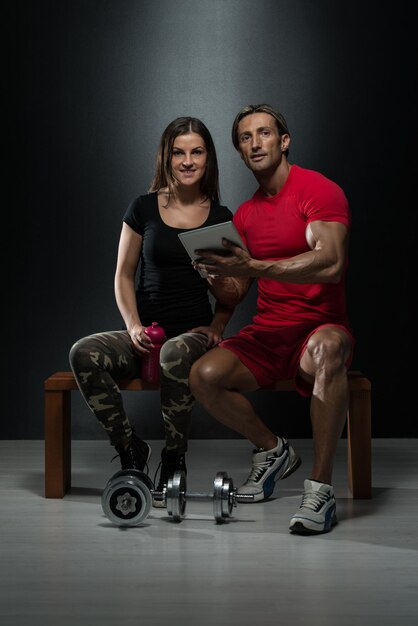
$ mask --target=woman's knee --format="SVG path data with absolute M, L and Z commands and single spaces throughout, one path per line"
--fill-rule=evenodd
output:
M 71 366 L 73 370 L 77 370 L 82 360 L 83 362 L 84 360 L 83 339 L 80 339 L 73 344 L 69 352 L 69 361 Z
M 84 337 L 75 342 L 71 348 L 69 354 L 69 360 L 72 370 L 76 372 L 82 371 L 96 367 L 100 360 L 100 352 L 99 347 L 95 341 L 90 337 Z
M 175 363 L 188 365 L 189 368 L 192 363 L 206 353 L 207 347 L 207 339 L 203 336 L 198 336 L 195 334 L 190 334 L 186 333 L 167 340 L 163 345 L 160 352 L 160 361 L 161 365 Z

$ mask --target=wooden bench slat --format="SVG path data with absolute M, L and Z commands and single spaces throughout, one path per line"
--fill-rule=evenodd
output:
M 45 380 L 44 385 L 44 389 L 47 391 L 74 391 L 78 390 L 78 387 L 72 372 L 68 371 L 69 372 L 57 372 Z M 159 385 L 147 382 L 140 379 L 135 379 L 131 380 L 117 380 L 120 389 L 136 391 L 147 390 L 154 390 L 159 389 Z
M 79 390 L 72 371 L 59 371 L 48 377 L 44 382 L 45 408 L 45 498 L 62 498 L 71 486 L 71 392 Z M 349 409 L 347 417 L 348 461 L 348 483 L 354 498 L 371 498 L 372 493 L 371 460 L 371 383 L 360 371 L 351 371 L 348 373 L 350 397 Z M 138 379 L 117 381 L 120 390 L 137 391 L 158 390 L 160 386 Z M 269 391 L 296 391 L 293 380 L 284 380 L 276 383 Z
M 78 389 L 73 373 L 69 371 L 63 371 L 55 373 L 46 379 L 44 383 L 44 389 L 47 391 L 74 391 Z M 158 385 L 144 381 L 140 379 L 125 380 L 121 379 L 116 382 L 121 390 L 141 391 L 142 390 L 155 390 L 160 389 Z M 350 390 L 370 390 L 371 386 L 370 382 L 361 372 L 351 371 L 348 374 L 349 386 Z M 293 380 L 283 380 L 276 382 L 272 388 L 267 391 L 295 391 L 295 386 Z

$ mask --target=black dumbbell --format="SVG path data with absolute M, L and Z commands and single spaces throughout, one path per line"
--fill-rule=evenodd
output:
M 119 471 L 110 478 L 102 494 L 101 502 L 104 513 L 111 521 L 121 526 L 135 526 L 140 524 L 143 520 L 147 518 L 152 506 L 152 492 L 153 484 L 150 478 L 144 473 L 138 470 L 130 469 Z

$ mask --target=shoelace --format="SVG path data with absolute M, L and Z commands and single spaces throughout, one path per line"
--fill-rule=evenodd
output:
M 269 457 L 264 461 L 259 462 L 253 464 L 249 477 L 248 477 L 246 482 L 257 481 L 259 478 L 264 472 L 264 471 L 268 469 L 270 465 L 270 461 L 271 457 Z
M 302 497 L 302 502 L 299 508 L 306 508 L 316 512 L 330 499 L 330 495 L 326 493 L 315 491 L 311 491 L 309 492 L 305 492 Z
M 135 457 L 131 448 L 130 448 L 126 451 L 128 451 L 133 462 L 133 468 L 135 464 Z M 142 471 L 148 475 L 149 473 L 149 467 L 147 461 Z M 110 462 L 112 463 L 116 458 L 120 458 L 120 454 L 119 453 L 112 457 L 112 458 Z M 161 466 L 161 461 L 160 464 Z M 155 481 L 155 476 L 154 479 Z
M 160 470 L 163 463 L 162 460 L 158 463 L 157 469 L 155 471 L 154 478 L 153 483 L 154 481 L 154 489 L 157 489 L 157 479 L 158 471 Z M 177 469 L 183 469 L 181 466 L 183 465 L 183 461 L 182 461 L 177 465 L 181 465 L 178 467 L 173 465 L 169 471 L 168 473 L 171 477 Z
M 128 453 L 132 461 L 134 467 L 136 463 L 136 460 L 135 453 L 132 447 L 131 447 L 129 448 L 128 449 Z M 148 475 L 149 473 L 149 467 L 147 462 L 146 461 L 144 468 L 140 471 L 142 471 Z

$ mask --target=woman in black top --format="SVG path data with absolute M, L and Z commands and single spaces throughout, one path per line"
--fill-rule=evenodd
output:
M 136 436 L 124 408 L 122 395 L 115 380 L 140 377 L 141 359 L 149 351 L 151 342 L 144 329 L 155 321 L 164 329 L 167 339 L 160 353 L 161 373 L 160 382 L 162 411 L 166 435 L 166 444 L 163 450 L 159 485 L 156 491 L 161 491 L 169 476 L 179 469 L 186 471 L 185 461 L 191 412 L 194 400 L 188 387 L 188 375 L 193 362 L 221 340 L 224 329 L 241 297 L 238 280 L 211 277 L 203 278 L 194 268 L 178 237 L 182 231 L 231 220 L 232 212 L 219 203 L 218 168 L 215 148 L 209 131 L 199 119 L 181 116 L 169 124 L 162 135 L 157 155 L 155 175 L 148 194 L 140 196 L 132 202 L 125 213 L 119 243 L 115 280 L 115 297 L 127 330 L 103 332 L 82 338 L 73 345 L 70 352 L 70 363 L 81 392 L 88 405 L 104 428 L 120 457 L 122 468 L 144 469 L 151 454 L 150 446 Z M 209 298 L 210 291 L 216 300 L 213 313 Z M 139 280 L 134 283 L 139 264 Z M 164 504 L 154 501 L 155 506 Z

